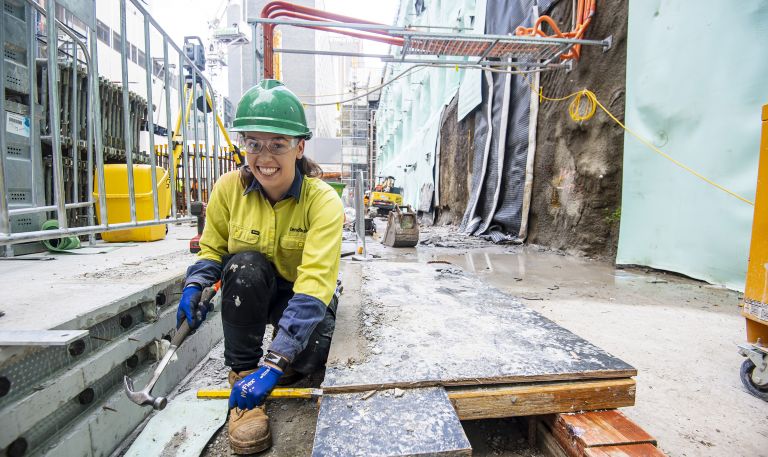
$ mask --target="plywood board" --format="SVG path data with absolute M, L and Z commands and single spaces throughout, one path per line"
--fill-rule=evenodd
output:
M 323 385 L 325 393 L 350 392 L 389 387 L 406 387 L 503 384 L 510 383 L 631 377 L 637 374 L 633 367 L 524 306 L 517 300 L 493 288 L 453 265 L 437 264 L 374 262 L 362 265 L 362 280 L 359 296 L 345 294 L 339 307 L 339 319 L 346 325 L 337 325 Z M 351 343 L 356 351 L 346 350 Z
M 373 457 L 440 456 L 450 457 L 471 456 L 471 446 L 444 389 L 439 387 L 402 390 L 390 389 L 373 393 L 336 394 L 324 395 L 321 402 L 312 454 L 313 457 L 347 456 Z

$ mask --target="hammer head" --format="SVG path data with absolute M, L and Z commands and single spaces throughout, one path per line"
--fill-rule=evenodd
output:
M 156 410 L 163 410 L 167 404 L 167 399 L 164 397 L 152 397 L 150 390 L 150 386 L 148 386 L 143 390 L 136 392 L 135 393 L 132 379 L 128 376 L 124 376 L 124 387 L 126 394 L 131 401 L 141 406 L 150 405 Z

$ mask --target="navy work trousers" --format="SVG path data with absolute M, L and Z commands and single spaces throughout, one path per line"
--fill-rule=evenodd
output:
M 259 252 L 248 251 L 225 258 L 222 274 L 222 317 L 223 323 L 225 364 L 236 372 L 253 369 L 257 367 L 263 354 L 263 339 L 267 323 L 271 323 L 275 329 L 293 294 L 293 284 L 278 275 L 273 265 Z M 336 318 L 337 297 L 335 293 L 333 298 L 326 309 L 325 317 L 316 327 L 311 335 L 307 346 L 295 359 L 291 364 L 292 369 L 303 374 L 309 374 L 324 367 L 327 358 Z

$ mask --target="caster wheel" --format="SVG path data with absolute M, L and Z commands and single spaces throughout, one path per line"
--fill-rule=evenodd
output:
M 755 385 L 752 379 L 752 373 L 755 368 L 755 364 L 751 360 L 747 359 L 741 364 L 740 374 L 740 378 L 743 384 L 749 393 L 756 397 L 768 402 L 768 385 L 762 386 Z

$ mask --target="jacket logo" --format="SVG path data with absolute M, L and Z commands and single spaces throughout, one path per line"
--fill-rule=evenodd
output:
M 289 230 L 291 232 L 307 233 L 309 231 L 306 229 L 294 227 L 290 227 Z
M 260 235 L 260 231 L 256 230 L 252 230 L 249 232 L 253 235 L 259 236 Z

